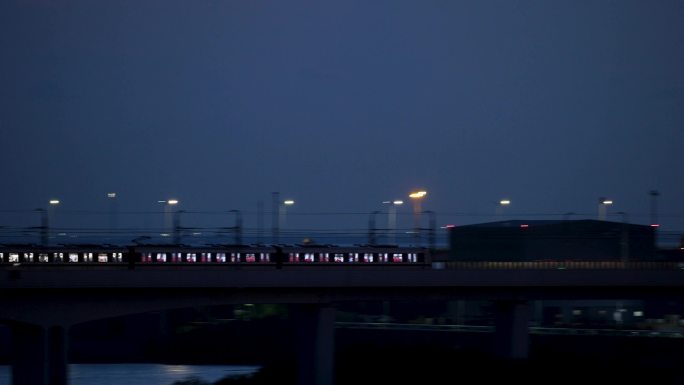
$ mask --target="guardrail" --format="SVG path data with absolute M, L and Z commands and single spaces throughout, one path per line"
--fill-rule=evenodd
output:
M 603 328 L 599 329 L 591 328 L 567 328 L 537 327 L 531 326 L 529 329 L 530 334 L 547 335 L 574 335 L 597 336 L 611 336 L 677 338 L 684 338 L 684 330 L 680 331 L 670 331 L 642 330 L 636 329 L 632 330 Z M 336 322 L 336 327 L 340 328 L 359 329 L 392 330 L 440 331 L 461 332 L 490 333 L 494 331 L 494 327 L 487 325 L 462 325 L 446 324 L 440 325 L 428 324 L 394 323 Z

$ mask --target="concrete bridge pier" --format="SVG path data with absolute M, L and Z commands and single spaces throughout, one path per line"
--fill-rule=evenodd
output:
M 528 358 L 529 350 L 529 325 L 530 311 L 528 302 L 519 300 L 506 300 L 504 301 L 495 301 L 495 307 L 494 353 L 497 357 L 505 359 L 524 359 Z
M 298 370 L 298 385 L 332 385 L 334 381 L 334 346 L 335 308 L 328 304 L 318 304 L 314 305 L 296 305 L 297 334 Z
M 12 385 L 68 385 L 67 343 L 67 329 L 63 326 L 44 326 L 21 323 L 16 323 L 11 326 L 12 334 Z

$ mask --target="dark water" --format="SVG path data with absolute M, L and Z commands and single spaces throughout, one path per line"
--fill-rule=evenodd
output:
M 170 385 L 175 381 L 183 380 L 193 377 L 206 381 L 212 382 L 228 376 L 244 375 L 254 373 L 259 367 L 253 366 L 189 365 L 136 364 L 135 364 L 70 364 L 69 368 L 70 374 L 70 385 Z M 11 368 L 7 366 L 0 366 L 0 385 L 11 385 Z

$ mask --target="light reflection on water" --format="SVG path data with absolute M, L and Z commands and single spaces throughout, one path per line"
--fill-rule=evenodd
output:
M 70 385 L 170 385 L 176 381 L 183 380 L 193 377 L 209 382 L 213 382 L 228 376 L 248 375 L 254 373 L 260 367 L 254 366 L 190 365 L 137 364 L 136 364 L 70 364 L 69 368 L 70 376 Z M 11 370 L 9 366 L 0 366 L 0 385 L 10 385 L 10 374 Z

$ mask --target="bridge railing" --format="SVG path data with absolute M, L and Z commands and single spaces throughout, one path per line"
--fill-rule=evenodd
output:
M 447 269 L 480 269 L 493 270 L 497 269 L 508 270 L 522 269 L 527 270 L 531 269 L 550 270 L 577 269 L 616 270 L 677 270 L 684 269 L 684 262 L 642 261 L 449 261 L 444 263 L 443 267 Z

